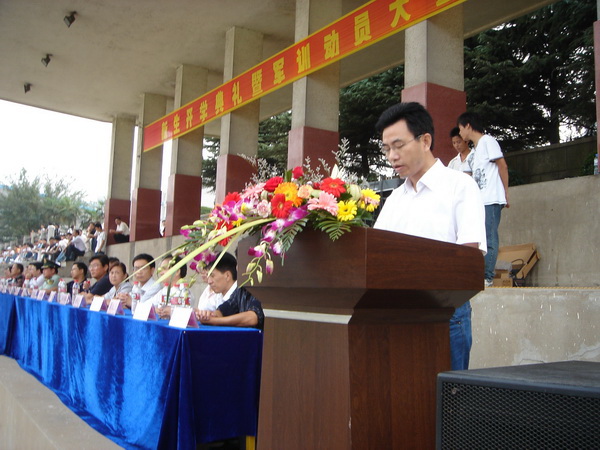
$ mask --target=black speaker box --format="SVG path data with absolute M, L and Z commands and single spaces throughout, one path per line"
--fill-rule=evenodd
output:
M 437 378 L 437 415 L 436 442 L 439 449 L 600 449 L 600 362 L 567 361 L 563 362 L 448 372 L 440 373 Z

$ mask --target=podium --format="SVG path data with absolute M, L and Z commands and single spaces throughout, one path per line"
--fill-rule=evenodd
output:
M 455 309 L 483 289 L 483 256 L 478 249 L 374 229 L 356 228 L 333 243 L 325 233 L 307 230 L 299 234 L 285 257 L 283 267 L 276 260 L 274 274 L 265 276 L 262 283 L 247 289 L 262 302 L 266 317 L 265 323 L 257 445 L 259 449 L 350 449 L 435 448 L 436 424 L 436 375 L 450 369 L 449 321 Z M 251 258 L 247 254 L 248 247 L 256 245 L 256 239 L 248 238 L 240 243 L 238 250 L 240 275 Z

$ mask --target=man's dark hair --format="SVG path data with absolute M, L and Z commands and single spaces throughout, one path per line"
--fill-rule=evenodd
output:
M 476 113 L 470 112 L 465 112 L 458 117 L 457 121 L 457 125 L 465 126 L 470 125 L 473 130 L 480 133 L 485 133 L 483 125 L 480 118 Z
M 414 102 L 399 103 L 389 108 L 382 113 L 375 126 L 378 133 L 382 134 L 384 129 L 392 125 L 401 120 L 405 120 L 408 130 L 412 133 L 415 138 L 426 133 L 431 134 L 431 144 L 430 149 L 433 150 L 434 146 L 434 130 L 433 119 L 429 113 L 420 103 Z
M 211 267 L 214 266 L 214 268 L 218 270 L 223 273 L 227 272 L 227 271 L 231 272 L 233 280 L 237 280 L 237 262 L 235 257 L 229 253 L 225 252 L 220 259 L 216 265 L 213 263 Z
M 108 266 L 109 264 L 109 258 L 104 254 L 94 254 L 90 259 L 89 261 L 90 265 L 92 261 L 97 260 L 101 263 L 102 266 Z
M 452 138 L 457 137 L 461 137 L 462 140 L 462 138 L 460 134 L 460 130 L 458 127 L 454 127 L 450 132 L 450 137 Z
M 83 271 L 84 277 L 85 278 L 87 278 L 88 270 L 88 268 L 86 264 L 82 262 L 74 262 L 73 265 L 78 267 L 79 269 Z
M 24 266 L 20 263 L 15 263 L 13 264 L 15 267 L 16 265 L 19 270 L 21 274 L 22 274 L 24 270 Z
M 97 228 L 102 228 L 102 224 L 99 222 L 97 222 L 93 225 Z
M 155 268 L 155 265 L 154 258 L 150 255 L 146 253 L 142 253 L 137 255 L 133 258 L 132 264 L 139 260 L 144 260 L 148 263 L 150 263 L 148 267 Z
M 40 262 L 33 262 L 29 263 L 30 266 L 34 266 L 38 271 L 42 270 L 42 263 Z

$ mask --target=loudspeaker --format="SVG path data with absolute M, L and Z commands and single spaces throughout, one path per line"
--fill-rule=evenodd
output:
M 587 449 L 600 448 L 600 362 L 567 361 L 563 362 L 449 372 L 440 373 L 437 378 L 437 414 L 436 443 L 438 449 L 507 449 L 542 449 L 559 448 Z

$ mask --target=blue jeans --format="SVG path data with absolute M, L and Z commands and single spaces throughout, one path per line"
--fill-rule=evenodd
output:
M 452 370 L 468 370 L 470 351 L 472 344 L 471 315 L 471 306 L 469 301 L 457 308 L 450 321 L 450 339 L 451 361 L 451 366 Z
M 504 205 L 498 204 L 494 204 L 490 205 L 485 205 L 485 222 L 487 245 L 487 253 L 484 258 L 485 264 L 485 269 L 484 276 L 486 280 L 492 280 L 495 275 L 495 269 L 498 253 L 499 244 L 498 229 L 501 217 L 501 211 Z

